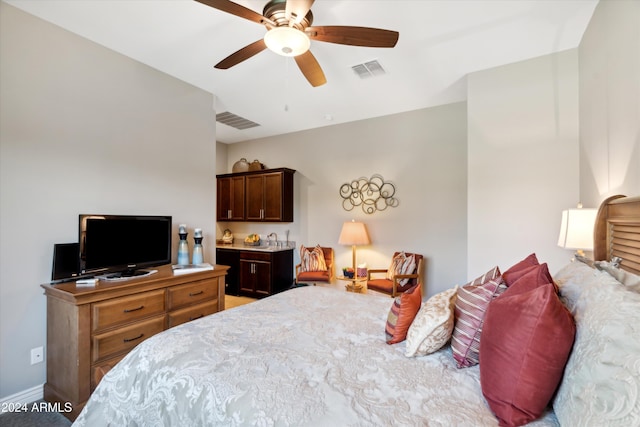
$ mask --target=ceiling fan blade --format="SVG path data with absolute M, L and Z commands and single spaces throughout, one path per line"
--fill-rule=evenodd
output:
M 216 64 L 214 68 L 221 69 L 227 69 L 257 54 L 266 49 L 266 45 L 263 39 L 257 41 L 242 48 Z
M 228 0 L 194 0 L 196 1 L 214 8 L 231 14 L 263 25 L 268 24 L 271 26 L 275 26 L 274 22 L 260 14 L 252 10 Z
M 295 60 L 299 68 L 305 77 L 313 87 L 321 86 L 326 83 L 326 79 L 324 74 L 319 64 L 313 54 L 309 50 L 303 54 L 294 57 Z
M 317 27 L 308 27 L 305 31 L 311 39 L 319 41 L 348 45 L 370 47 L 375 47 L 390 48 L 395 46 L 398 40 L 399 33 L 395 31 L 374 28 L 346 26 L 319 26 Z
M 312 7 L 314 0 L 286 0 L 286 6 L 285 15 L 290 22 L 289 25 L 293 26 L 294 23 L 300 23 L 304 18 Z

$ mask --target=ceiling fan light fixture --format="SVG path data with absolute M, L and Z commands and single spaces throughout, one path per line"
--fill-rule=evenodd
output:
M 271 28 L 264 36 L 264 42 L 269 49 L 275 53 L 284 56 L 291 57 L 300 55 L 308 51 L 310 47 L 310 39 L 305 33 L 295 28 L 284 26 Z

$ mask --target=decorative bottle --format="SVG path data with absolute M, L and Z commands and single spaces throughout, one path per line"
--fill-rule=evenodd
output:
M 203 241 L 202 229 L 196 228 L 194 231 L 194 242 L 193 259 L 192 264 L 202 264 L 204 261 L 203 256 L 203 252 L 202 239 Z
M 180 238 L 178 248 L 178 265 L 189 265 L 189 251 L 187 239 L 188 231 L 187 233 L 187 228 L 185 224 L 179 224 L 179 236 Z

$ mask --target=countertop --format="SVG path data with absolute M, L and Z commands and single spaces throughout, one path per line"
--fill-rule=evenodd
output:
M 287 242 L 280 242 L 281 246 L 262 244 L 258 246 L 254 246 L 244 245 L 243 243 L 223 244 L 216 244 L 216 249 L 224 249 L 239 250 L 248 251 L 271 252 L 276 252 L 287 251 L 295 249 L 295 242 L 289 242 L 287 247 Z

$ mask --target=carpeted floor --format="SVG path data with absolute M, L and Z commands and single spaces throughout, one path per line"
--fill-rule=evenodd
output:
M 37 411 L 15 412 L 7 412 L 0 414 L 0 426 L 5 427 L 68 427 L 72 423 L 59 412 L 41 412 Z M 28 409 L 33 408 L 33 403 L 31 403 L 26 405 Z M 40 401 L 38 401 L 36 407 L 38 409 Z

